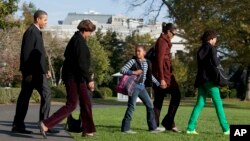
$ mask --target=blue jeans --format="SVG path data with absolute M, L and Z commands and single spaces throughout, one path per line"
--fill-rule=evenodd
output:
M 124 132 L 130 130 L 130 123 L 132 119 L 133 113 L 135 109 L 137 97 L 139 97 L 142 101 L 146 107 L 147 113 L 147 122 L 149 130 L 153 130 L 157 128 L 156 122 L 155 119 L 154 109 L 153 104 L 145 88 L 142 89 L 138 87 L 136 87 L 131 97 L 130 95 L 128 101 L 128 106 L 122 122 L 122 124 L 121 131 Z

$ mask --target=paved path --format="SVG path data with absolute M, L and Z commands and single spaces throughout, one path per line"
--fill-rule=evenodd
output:
M 29 134 L 24 134 L 12 133 L 11 131 L 13 118 L 15 113 L 15 105 L 1 105 L 0 103 L 0 141 L 43 141 L 73 141 L 75 140 L 71 137 L 69 135 L 64 129 L 63 131 L 63 126 L 62 124 L 55 127 L 55 129 L 60 130 L 60 133 L 56 134 L 48 134 L 46 140 L 44 140 L 40 133 L 40 132 L 37 127 L 38 118 L 39 112 L 39 104 L 32 104 L 31 102 L 25 121 L 28 130 L 32 130 L 34 134 L 27 135 Z M 51 104 L 53 105 L 51 108 L 51 113 L 53 113 L 62 106 L 60 105 L 62 104 Z

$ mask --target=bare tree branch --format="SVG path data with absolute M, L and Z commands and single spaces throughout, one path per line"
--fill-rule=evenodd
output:
M 165 3 L 162 3 L 159 8 L 155 17 L 154 18 L 154 24 L 156 22 L 157 18 L 158 18 L 162 8 L 164 4 Z
M 143 0 L 143 1 L 136 4 L 133 4 L 137 2 L 137 0 L 135 0 L 134 3 L 131 4 L 132 7 L 137 7 L 142 5 L 147 2 L 147 0 Z
M 175 18 L 176 14 L 172 6 L 168 0 L 162 0 L 162 2 L 166 5 L 168 9 L 174 16 Z

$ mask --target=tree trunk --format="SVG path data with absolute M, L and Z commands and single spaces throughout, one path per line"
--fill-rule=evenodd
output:
M 250 66 L 248 67 L 247 76 L 247 84 L 246 95 L 245 100 L 249 101 L 250 99 Z

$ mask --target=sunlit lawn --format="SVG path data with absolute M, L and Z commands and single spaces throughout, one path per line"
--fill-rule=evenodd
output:
M 193 100 L 182 100 L 181 104 L 178 110 L 175 121 L 177 125 L 184 133 L 175 133 L 167 131 L 162 133 L 156 134 L 149 133 L 147 130 L 146 116 L 146 112 L 145 107 L 140 104 L 137 107 L 132 120 L 131 128 L 139 133 L 134 135 L 122 134 L 120 131 L 120 127 L 122 119 L 126 109 L 126 105 L 124 103 L 120 106 L 102 107 L 94 108 L 93 112 L 94 114 L 94 120 L 96 125 L 97 131 L 95 137 L 91 138 L 81 137 L 81 134 L 75 133 L 70 134 L 78 141 L 90 140 L 107 141 L 228 141 L 230 136 L 224 136 L 221 129 L 217 118 L 216 113 L 211 101 L 208 98 L 206 108 L 204 108 L 198 121 L 197 127 L 196 129 L 199 133 L 199 135 L 188 135 L 184 132 L 187 126 L 187 123 L 195 101 Z M 230 124 L 250 124 L 250 111 L 250 102 L 243 102 L 236 100 L 224 100 L 225 111 L 228 120 Z M 162 117 L 167 111 L 168 101 L 163 108 L 162 113 Z

